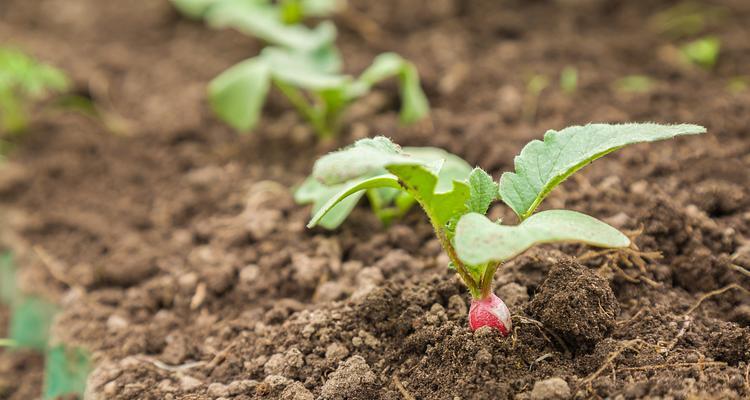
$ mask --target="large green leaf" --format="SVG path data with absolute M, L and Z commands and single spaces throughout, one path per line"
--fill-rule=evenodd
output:
M 231 27 L 250 35 L 255 36 L 271 44 L 304 51 L 313 51 L 323 46 L 332 44 L 337 34 L 335 27 L 331 22 L 326 21 L 318 25 L 314 30 L 300 24 L 288 25 L 283 22 L 279 9 L 275 5 L 245 0 L 224 0 L 212 6 L 206 13 L 206 20 L 211 26 L 220 28 Z
M 559 131 L 549 130 L 544 136 L 544 141 L 535 140 L 526 145 L 515 159 L 515 172 L 507 172 L 502 175 L 500 182 L 500 193 L 502 200 L 518 214 L 521 220 L 529 217 L 545 197 L 558 185 L 573 173 L 595 160 L 628 144 L 666 139 L 681 135 L 705 133 L 705 128 L 692 124 L 664 125 L 652 123 L 630 123 L 628 124 L 591 124 L 583 126 L 572 126 Z
M 39 350 L 45 350 L 47 345 L 49 331 L 53 318 L 57 311 L 57 306 L 40 298 L 28 296 L 19 299 L 15 299 L 11 308 L 11 316 L 9 337 L 16 342 L 19 347 L 27 347 Z
M 212 80 L 209 86 L 209 98 L 212 107 L 219 117 L 231 126 L 241 132 L 245 132 L 253 128 L 257 124 L 270 87 L 270 69 L 269 65 L 256 57 L 242 62 L 230 68 Z
M 475 213 L 466 214 L 459 220 L 456 230 L 454 245 L 459 258 L 468 265 L 479 265 L 491 262 L 502 262 L 512 258 L 536 244 L 556 242 L 580 242 L 594 246 L 616 248 L 629 246 L 630 242 L 629 238 L 609 225 L 594 218 L 578 212 L 565 210 L 551 210 L 537 213 L 516 226 L 507 226 L 494 223 L 483 215 Z
M 45 355 L 44 388 L 44 392 L 43 399 L 56 399 L 68 395 L 76 395 L 77 399 L 83 397 L 85 390 L 87 378 L 91 370 L 91 362 L 88 352 L 80 348 L 70 348 L 63 345 L 57 345 L 48 349 Z

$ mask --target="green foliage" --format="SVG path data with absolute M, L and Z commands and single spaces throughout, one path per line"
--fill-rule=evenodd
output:
M 645 93 L 651 90 L 654 85 L 654 80 L 648 76 L 642 75 L 629 75 L 615 81 L 613 85 L 614 89 L 620 92 L 627 93 Z
M 475 298 L 489 296 L 490 282 L 498 264 L 508 260 L 536 244 L 573 241 L 600 247 L 628 247 L 630 240 L 614 228 L 594 218 L 573 211 L 551 210 L 531 216 L 547 194 L 573 173 L 602 156 L 632 143 L 656 141 L 682 135 L 703 133 L 705 128 L 694 125 L 662 125 L 647 123 L 618 125 L 596 124 L 569 127 L 560 131 L 549 130 L 542 141 L 536 140 L 528 144 L 515 159 L 516 171 L 503 173 L 499 185 L 482 169 L 458 168 L 446 174 L 449 165 L 465 165 L 446 153 L 442 154 L 447 160 L 423 159 L 410 154 L 386 138 L 362 139 L 349 147 L 329 154 L 316 161 L 311 178 L 305 184 L 328 188 L 324 196 L 316 197 L 305 191 L 307 202 L 314 202 L 313 215 L 308 227 L 323 224 L 328 215 L 335 215 L 336 226 L 344 219 L 364 191 L 384 189 L 405 193 L 422 207 L 456 270 Z M 507 226 L 484 217 L 492 202 L 500 198 L 517 213 L 521 222 L 515 226 Z M 336 207 L 346 206 L 344 213 Z
M 516 172 L 507 172 L 502 175 L 500 182 L 500 194 L 503 201 L 511 207 L 522 220 L 530 216 L 545 197 L 558 185 L 572 174 L 600 157 L 629 144 L 667 139 L 680 135 L 704 133 L 706 128 L 694 125 L 663 125 L 646 123 L 644 124 L 590 124 L 583 126 L 572 126 L 559 131 L 550 130 L 545 133 L 543 141 L 535 140 L 526 145 L 514 161 Z
M 17 345 L 16 341 L 11 339 L 6 339 L 2 338 L 4 339 L 0 339 L 0 347 L 16 347 Z
M 15 272 L 16 274 L 15 265 L 13 259 L 13 255 L 10 251 L 0 254 L 0 304 L 10 305 L 15 297 L 16 288 L 15 285 Z
M 289 24 L 297 24 L 307 17 L 328 17 L 341 8 L 340 2 L 335 0 L 281 0 L 274 2 L 267 0 L 171 0 L 173 6 L 186 16 L 195 19 L 204 19 L 215 9 L 221 8 L 224 15 L 235 13 L 245 13 L 250 14 L 250 20 L 255 16 L 266 19 L 271 19 L 274 23 Z
M 69 81 L 63 72 L 51 66 L 39 62 L 19 51 L 0 47 L 0 132 L 11 133 L 23 132 L 27 125 L 29 108 L 33 102 L 40 100 L 53 93 L 65 91 L 69 86 Z
M 455 249 L 463 261 L 473 265 L 486 264 L 492 261 L 502 261 L 510 259 L 536 244 L 567 241 L 579 242 L 598 247 L 627 247 L 630 239 L 614 228 L 590 216 L 569 210 L 550 210 L 535 214 L 518 225 L 514 226 L 501 225 L 492 222 L 481 214 L 475 213 L 468 214 L 459 221 L 456 231 Z
M 405 214 L 415 202 L 414 198 L 402 189 L 385 168 L 384 160 L 389 153 L 394 156 L 393 160 L 408 162 L 415 158 L 421 164 L 442 163 L 436 184 L 437 191 L 447 191 L 452 185 L 453 180 L 463 179 L 470 174 L 471 168 L 465 161 L 441 149 L 429 147 L 407 147 L 402 150 L 385 138 L 380 137 L 373 139 L 362 139 L 350 147 L 350 152 L 333 153 L 330 158 L 323 158 L 316 164 L 313 174 L 295 191 L 295 200 L 301 204 L 313 203 L 312 212 L 314 216 L 311 225 L 320 225 L 328 229 L 335 229 L 344 221 L 359 200 L 366 194 L 373 211 L 385 225 Z M 341 165 L 349 165 L 354 169 L 346 168 L 342 169 Z M 324 178 L 324 183 L 315 177 Z
M 44 377 L 44 392 L 43 399 L 56 399 L 68 395 L 76 395 L 82 398 L 85 391 L 86 382 L 88 375 L 91 370 L 91 363 L 89 353 L 80 348 L 69 348 L 63 345 L 56 345 L 48 349 L 46 353 Z
M 712 69 L 718 60 L 721 44 L 720 40 L 717 38 L 712 36 L 708 36 L 703 38 L 690 42 L 682 46 L 680 50 L 686 61 L 690 63 L 706 69 Z
M 53 304 L 35 296 L 23 296 L 25 297 L 16 298 L 11 305 L 10 338 L 16 342 L 20 347 L 27 347 L 42 351 L 46 349 L 50 327 L 52 323 L 53 318 L 57 311 L 57 307 Z
M 245 132 L 253 128 L 256 124 L 271 85 L 276 86 L 311 125 L 320 137 L 331 137 L 339 131 L 342 114 L 350 104 L 368 93 L 376 83 L 391 77 L 397 77 L 400 84 L 402 101 L 401 118 L 404 123 L 413 123 L 428 113 L 428 103 L 421 89 L 414 65 L 394 53 L 384 53 L 377 57 L 372 65 L 356 79 L 341 73 L 341 65 L 337 51 L 332 47 L 324 47 L 312 52 L 276 47 L 268 47 L 263 50 L 259 56 L 245 61 L 226 71 L 213 80 L 208 88 L 212 107 L 222 119 L 241 132 Z

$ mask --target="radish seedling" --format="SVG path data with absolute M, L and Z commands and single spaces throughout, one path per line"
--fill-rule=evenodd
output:
M 272 84 L 281 91 L 303 117 L 310 123 L 317 134 L 323 138 L 334 136 L 339 131 L 342 114 L 352 102 L 368 93 L 375 84 L 390 77 L 398 77 L 401 89 L 401 120 L 405 123 L 415 122 L 427 114 L 429 107 L 426 97 L 421 88 L 416 66 L 394 53 L 385 53 L 378 56 L 371 65 L 357 79 L 341 73 L 341 64 L 334 47 L 325 46 L 313 52 L 277 47 L 266 47 L 260 55 L 240 63 L 221 74 L 210 83 L 209 90 L 211 104 L 215 111 L 222 119 L 241 132 L 251 130 L 258 121 L 265 99 Z
M 12 134 L 22 132 L 27 126 L 29 109 L 34 102 L 42 99 L 49 94 L 66 90 L 70 82 L 63 72 L 51 66 L 38 62 L 20 51 L 0 48 L 0 132 Z
M 338 192 L 318 208 L 307 227 L 313 227 L 324 222 L 327 215 L 352 196 L 358 199 L 363 191 L 386 188 L 408 194 L 425 212 L 451 264 L 470 291 L 472 298 L 469 320 L 472 329 L 490 325 L 507 335 L 511 328 L 510 314 L 504 303 L 492 293 L 493 276 L 500 264 L 515 257 L 536 244 L 556 242 L 578 242 L 599 247 L 617 248 L 630 246 L 629 238 L 609 225 L 585 214 L 567 210 L 551 210 L 535 213 L 536 209 L 548 194 L 568 177 L 593 161 L 628 144 L 666 139 L 681 135 L 704 133 L 705 128 L 694 125 L 663 125 L 647 123 L 643 124 L 593 124 L 569 127 L 560 131 L 549 130 L 542 141 L 535 140 L 526 145 L 515 159 L 515 172 L 505 172 L 497 184 L 483 169 L 465 170 L 447 181 L 442 173 L 447 163 L 442 160 L 419 158 L 384 137 L 360 140 L 350 147 L 326 155 L 315 163 L 312 176 L 320 185 L 337 188 Z M 485 216 L 491 204 L 499 198 L 519 216 L 520 224 L 513 226 L 490 220 Z

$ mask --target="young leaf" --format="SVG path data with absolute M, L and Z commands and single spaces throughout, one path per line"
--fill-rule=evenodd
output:
M 339 68 L 340 61 L 339 56 L 335 49 L 331 47 L 324 47 L 313 53 L 304 52 L 276 47 L 267 47 L 261 53 L 259 57 L 269 66 L 272 76 L 287 83 L 300 88 L 315 91 L 340 88 L 352 81 L 349 76 L 336 73 Z
M 350 96 L 358 97 L 369 91 L 371 87 L 381 81 L 394 76 L 398 77 L 401 90 L 401 99 L 402 103 L 400 116 L 403 123 L 414 123 L 429 113 L 429 103 L 421 87 L 418 72 L 414 65 L 395 53 L 383 53 L 376 57 L 372 65 L 363 72 L 350 90 Z
M 469 176 L 469 182 L 470 196 L 467 204 L 468 212 L 473 212 L 482 214 L 486 214 L 492 202 L 498 198 L 498 185 L 485 171 L 480 168 L 475 168 Z
M 314 29 L 310 29 L 302 25 L 287 25 L 283 23 L 279 9 L 273 5 L 256 1 L 238 0 L 224 0 L 211 7 L 206 14 L 206 19 L 210 26 L 219 28 L 230 27 L 237 29 L 242 32 L 259 38 L 271 44 L 304 51 L 313 51 L 327 45 L 332 44 L 336 36 L 336 30 L 334 25 L 327 21 L 320 24 Z
M 254 58 L 242 62 L 232 67 L 213 79 L 209 85 L 209 96 L 211 105 L 213 109 L 221 119 L 240 132 L 246 132 L 255 126 L 260 118 L 260 114 L 270 87 L 271 78 L 269 65 L 261 60 Z
M 361 195 L 362 191 L 368 189 L 387 187 L 396 188 L 400 188 L 398 179 L 391 175 L 382 175 L 352 183 L 345 186 L 341 191 L 331 198 L 317 211 L 306 227 L 311 228 L 319 224 L 326 214 L 348 197 L 357 194 Z
M 709 36 L 687 43 L 681 47 L 681 52 L 688 62 L 695 64 L 706 69 L 711 69 L 716 63 L 718 59 L 721 46 L 720 40 L 713 36 Z
M 44 388 L 44 394 L 43 399 L 57 399 L 67 395 L 75 395 L 76 398 L 82 398 L 84 394 L 87 380 L 91 367 L 90 356 L 83 348 L 70 348 L 61 344 L 50 348 L 45 355 Z
M 319 210 L 325 206 L 328 201 L 342 191 L 346 186 L 346 184 L 341 184 L 330 186 L 324 185 L 310 176 L 294 193 L 294 199 L 299 204 L 305 204 L 312 203 L 312 214 L 315 215 Z M 364 194 L 364 191 L 360 191 L 349 196 L 343 199 L 323 216 L 317 224 L 331 230 L 337 228 L 348 216 Z
M 388 139 L 384 137 L 377 137 L 372 139 L 361 139 L 345 149 L 333 152 L 321 158 L 314 164 L 312 176 L 321 182 L 328 185 L 340 183 L 364 176 L 382 170 L 388 165 L 395 163 L 409 163 L 420 166 L 421 161 L 402 153 L 399 146 L 394 144 Z
M 559 131 L 550 130 L 545 133 L 544 141 L 535 140 L 526 145 L 514 161 L 516 172 L 507 172 L 502 175 L 500 182 L 500 198 L 513 209 L 521 220 L 528 218 L 547 195 L 558 185 L 572 174 L 597 159 L 628 144 L 661 140 L 681 135 L 705 133 L 705 128 L 692 124 L 662 125 L 651 123 L 631 123 L 629 124 L 591 124 L 584 126 L 572 126 Z
M 171 2 L 176 9 L 186 16 L 194 19 L 198 19 L 203 18 L 205 14 L 212 5 L 219 0 L 171 0 Z
M 468 265 L 479 265 L 491 262 L 502 262 L 514 257 L 534 245 L 544 243 L 574 241 L 600 247 L 616 248 L 629 246 L 630 240 L 623 234 L 609 225 L 585 214 L 566 210 L 551 210 L 541 212 L 532 216 L 516 226 L 505 226 L 494 223 L 481 214 L 474 213 L 466 214 L 459 220 L 456 230 L 454 245 L 459 258 Z
M 16 272 L 12 252 L 8 251 L 0 255 L 0 304 L 10 305 L 14 301 L 16 290 L 16 278 L 15 280 Z
M 469 175 L 471 168 L 464 160 L 439 148 L 427 147 L 406 147 L 402 150 L 384 137 L 377 137 L 373 139 L 364 139 L 348 149 L 342 151 L 358 151 L 349 149 L 357 147 L 365 147 L 376 152 L 381 151 L 388 155 L 402 153 L 407 154 L 425 165 L 429 165 L 435 162 L 441 162 L 442 166 L 438 173 L 437 183 L 433 190 L 437 192 L 447 192 L 452 188 L 454 180 L 464 180 Z M 403 188 L 381 187 L 366 190 L 371 207 L 384 224 L 388 224 L 392 219 L 398 217 L 408 211 L 415 201 Z M 365 178 L 361 177 L 342 184 L 326 185 L 310 176 L 295 193 L 295 199 L 299 204 L 313 203 L 312 212 L 314 216 L 329 199 L 337 195 L 345 188 L 347 183 L 358 182 Z M 361 191 L 350 195 L 328 211 L 318 224 L 328 229 L 334 229 L 347 217 L 356 203 L 365 192 Z M 385 168 L 375 168 L 371 166 L 364 169 L 370 174 L 384 175 L 388 172 Z
M 27 347 L 39 350 L 44 350 L 47 345 L 49 331 L 53 318 L 57 311 L 57 307 L 55 305 L 37 297 L 29 296 L 14 300 L 11 309 L 11 316 L 9 332 L 9 336 L 21 347 Z

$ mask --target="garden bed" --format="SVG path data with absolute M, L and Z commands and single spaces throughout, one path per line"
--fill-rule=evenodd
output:
M 394 50 L 416 63 L 433 109 L 430 120 L 409 128 L 399 126 L 396 90 L 387 84 L 368 97 L 337 141 L 320 143 L 280 96 L 272 95 L 262 121 L 252 135 L 238 136 L 213 117 L 205 101 L 205 86 L 218 72 L 258 51 L 259 43 L 232 31 L 215 31 L 180 17 L 167 1 L 141 1 L 127 5 L 89 0 L 35 2 L 7 0 L 0 6 L 0 38 L 68 71 L 79 93 L 91 98 L 105 111 L 103 120 L 70 113 L 42 114 L 11 156 L 0 182 L 5 247 L 16 254 L 19 287 L 61 305 L 52 340 L 89 349 L 95 366 L 86 387 L 90 399 L 413 399 L 556 398 L 554 393 L 584 398 L 704 397 L 739 398 L 750 396 L 750 294 L 739 288 L 750 288 L 750 90 L 731 94 L 726 87 L 733 77 L 750 73 L 749 5 L 741 1 L 721 0 L 722 18 L 705 29 L 722 40 L 721 58 L 713 71 L 689 68 L 673 57 L 676 41 L 655 33 L 649 17 L 675 3 L 669 1 L 557 2 L 435 1 L 428 10 L 414 2 L 351 2 L 358 13 L 336 17 L 347 71 L 359 72 L 382 50 Z M 289 188 L 302 182 L 317 156 L 359 138 L 383 134 L 404 145 L 441 146 L 498 177 L 525 143 L 546 130 L 589 122 L 651 121 L 697 123 L 709 129 L 705 135 L 626 149 L 589 167 L 550 196 L 545 208 L 568 208 L 588 213 L 630 233 L 641 252 L 599 253 L 578 245 L 537 247 L 501 268 L 495 286 L 514 314 L 514 330 L 508 339 L 486 328 L 472 333 L 467 324 L 468 294 L 450 270 L 429 225 L 416 209 L 386 230 L 361 206 L 337 232 L 305 229 L 310 209 L 295 205 Z M 27 399 L 39 395 L 43 363 L 36 353 L 0 352 L 0 398 Z M 622 93 L 612 83 L 633 73 L 650 76 L 656 84 L 646 93 Z M 551 78 L 530 115 L 526 83 L 534 73 Z M 580 81 L 574 94 L 563 92 L 556 80 L 565 66 L 576 66 Z M 513 212 L 498 205 L 489 214 L 513 222 Z M 381 28 L 374 33 L 360 29 L 362 17 Z M 0 327 L 7 326 L 8 310 L 0 310 Z

